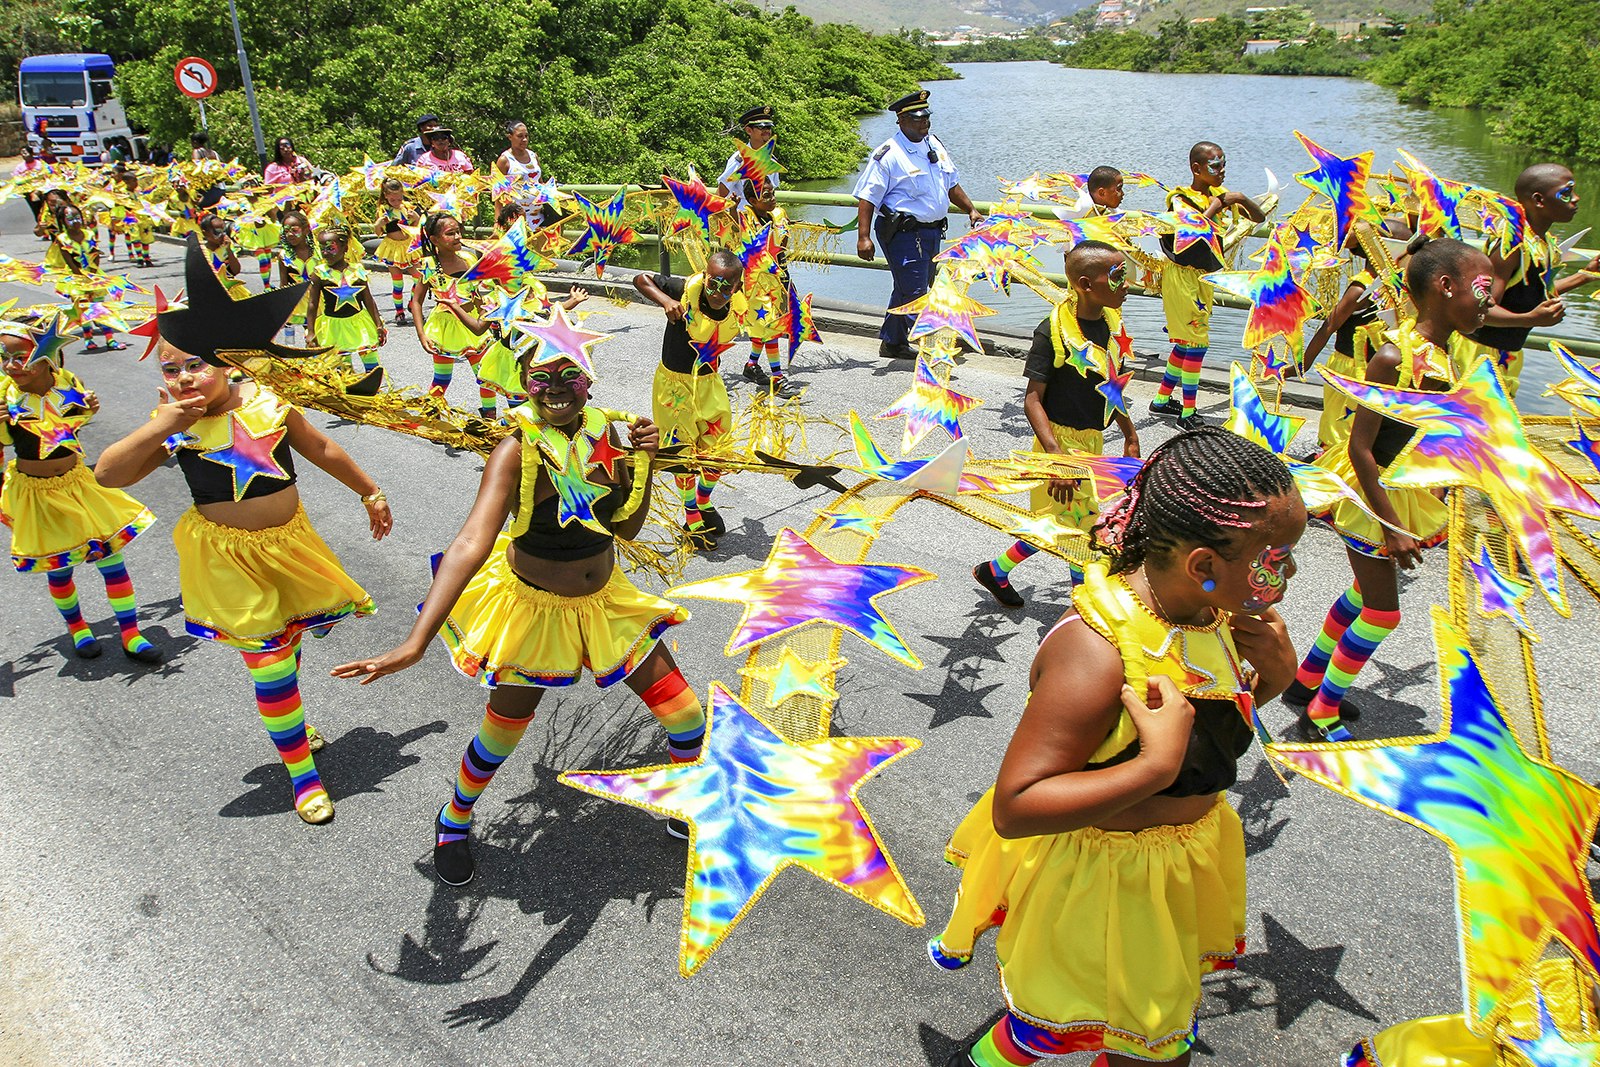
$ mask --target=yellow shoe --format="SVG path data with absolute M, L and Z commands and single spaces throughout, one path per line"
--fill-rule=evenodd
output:
M 326 741 L 320 734 L 315 727 L 308 724 L 306 729 L 308 749 L 312 754 L 320 751 L 326 746 Z
M 302 806 L 296 809 L 298 815 L 304 822 L 314 825 L 326 823 L 332 820 L 334 816 L 334 807 L 332 801 L 327 795 L 323 794 L 312 799 Z

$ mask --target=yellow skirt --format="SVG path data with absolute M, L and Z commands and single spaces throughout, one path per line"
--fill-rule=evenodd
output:
M 236 230 L 238 247 L 243 250 L 255 253 L 269 252 L 280 243 L 282 236 L 282 228 L 279 222 L 271 220 L 264 220 L 258 223 L 237 225 Z
M 1091 481 L 1086 480 L 1077 483 L 1068 502 L 1058 501 L 1049 493 L 1049 482 L 1042 483 L 1031 491 L 1030 498 L 1031 509 L 1037 515 L 1049 515 L 1058 517 L 1067 525 L 1086 531 L 1092 527 L 1098 516 L 1098 504 Z M 1104 447 L 1104 432 L 1100 430 L 1079 430 L 1051 422 L 1051 427 L 1058 443 L 1063 447 L 1100 455 Z M 1035 451 L 1044 451 L 1036 436 L 1032 446 Z
M 343 354 L 370 352 L 378 348 L 380 343 L 379 326 L 364 309 L 357 314 L 344 317 L 320 315 L 315 322 L 313 343 L 331 348 Z
M 1245 922 L 1245 851 L 1240 819 L 1222 797 L 1197 823 L 1120 833 L 1088 828 L 1061 834 L 1006 840 L 993 831 L 992 789 L 979 800 L 951 838 L 946 859 L 964 870 L 951 919 L 932 945 L 938 955 L 956 966 L 969 961 L 978 935 L 998 925 L 997 955 L 1003 992 L 1010 1011 L 1028 1023 L 1062 1037 L 1061 1051 L 1106 1050 L 1161 1062 L 1178 1057 L 1191 1046 L 1203 974 L 1230 968 L 1243 949 Z
M 418 262 L 421 257 L 420 252 L 412 247 L 412 237 L 407 235 L 399 237 L 386 237 L 380 240 L 374 249 L 373 256 L 387 265 L 396 266 L 409 266 Z
M 1209 346 L 1209 326 L 1214 300 L 1214 287 L 1203 279 L 1202 273 L 1197 269 L 1169 262 L 1163 265 L 1161 273 L 1161 293 L 1168 337 L 1173 344 L 1199 348 Z
M 489 338 L 474 333 L 448 308 L 436 305 L 428 315 L 424 323 L 423 334 L 428 340 L 439 347 L 445 355 L 456 358 L 462 358 L 469 354 L 476 356 L 489 342 Z
M 602 689 L 623 679 L 644 662 L 665 630 L 688 619 L 690 613 L 680 606 L 637 589 L 616 566 L 603 589 L 582 597 L 564 597 L 529 585 L 513 572 L 508 557 L 511 536 L 502 532 L 488 560 L 467 585 L 439 633 L 460 673 L 490 689 L 502 684 L 552 688 L 573 685 L 586 667 Z
M 1332 386 L 1325 383 L 1323 387 L 1323 404 L 1318 426 L 1318 442 L 1325 450 L 1348 439 L 1355 410 L 1350 400 Z M 1351 378 L 1362 378 L 1366 370 L 1365 363 L 1354 356 L 1331 350 L 1323 365 L 1323 369 Z
M 100 486 L 87 466 L 81 463 L 59 477 L 41 478 L 19 473 L 14 460 L 6 466 L 4 487 L 0 492 L 0 520 L 12 530 L 11 558 L 18 573 L 45 572 L 94 562 L 120 552 L 155 521 L 153 513 L 122 490 Z
M 732 433 L 732 414 L 728 392 L 719 372 L 706 369 L 697 374 L 674 372 L 658 364 L 654 377 L 652 395 L 652 418 L 661 432 L 661 445 L 684 444 L 713 446 Z
M 302 508 L 284 525 L 258 531 L 248 531 L 211 522 L 192 507 L 179 520 L 172 533 L 178 556 L 180 589 L 189 634 L 251 652 L 269 651 L 290 646 L 308 631 L 319 637 L 347 617 L 370 615 L 376 610 L 370 597 L 343 569 L 336 556 L 315 531 Z
M 1416 536 L 1423 547 L 1433 547 L 1447 540 L 1450 506 L 1429 490 L 1414 488 L 1386 488 L 1387 496 L 1401 526 Z M 1364 555 L 1387 559 L 1388 551 L 1383 534 L 1384 527 L 1352 501 L 1340 498 L 1314 516 L 1331 524 L 1350 548 Z M 1331 447 L 1316 461 L 1316 465 L 1337 475 L 1357 493 L 1361 490 L 1348 454 L 1348 437 Z

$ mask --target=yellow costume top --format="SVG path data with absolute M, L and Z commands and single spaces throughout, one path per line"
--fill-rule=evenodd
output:
M 66 368 L 55 368 L 53 387 L 43 395 L 26 392 L 12 379 L 4 377 L 0 397 L 4 410 L 0 422 L 0 447 L 13 446 L 21 459 L 63 458 L 69 452 L 81 456 L 84 452 L 76 433 L 93 417 L 82 382 Z

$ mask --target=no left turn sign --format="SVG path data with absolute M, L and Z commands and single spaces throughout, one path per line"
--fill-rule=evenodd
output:
M 175 68 L 175 81 L 180 91 L 191 98 L 202 99 L 212 94 L 217 86 L 217 74 L 213 66 L 203 58 L 189 57 L 180 61 Z

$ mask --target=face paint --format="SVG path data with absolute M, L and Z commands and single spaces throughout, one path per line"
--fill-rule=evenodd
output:
M 1219 175 L 1225 172 L 1226 166 L 1226 161 L 1225 157 L 1218 157 L 1218 158 L 1207 162 L 1206 167 L 1209 172 L 1214 175 Z
M 708 292 L 717 295 L 730 295 L 738 287 L 740 279 L 736 277 L 724 278 L 708 275 L 705 280 L 704 287 Z
M 569 366 L 558 372 L 547 370 L 533 370 L 528 372 L 525 384 L 530 395 L 536 396 L 550 389 L 565 385 L 577 396 L 587 398 L 591 384 L 580 367 Z
M 1577 202 L 1577 197 L 1575 185 L 1575 181 L 1570 181 L 1553 192 L 1554 198 L 1566 204 L 1573 204 Z
M 1120 290 L 1126 287 L 1127 283 L 1126 268 L 1125 264 L 1118 264 L 1109 271 L 1107 277 L 1107 284 L 1113 291 Z
M 1248 578 L 1251 594 L 1242 604 L 1242 611 L 1249 614 L 1258 613 L 1283 599 L 1288 578 L 1287 572 L 1292 566 L 1292 546 L 1267 547 L 1251 564 Z
M 1471 288 L 1481 312 L 1486 312 L 1493 302 L 1492 288 L 1493 278 L 1487 275 L 1479 275 L 1472 280 Z

